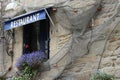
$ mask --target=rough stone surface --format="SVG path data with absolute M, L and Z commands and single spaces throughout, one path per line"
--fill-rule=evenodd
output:
M 100 70 L 106 72 L 106 73 L 115 75 L 115 77 L 119 80 L 120 76 L 119 70 L 120 66 L 120 58 L 119 60 L 120 52 L 120 45 L 119 47 L 120 39 L 119 41 L 120 37 L 120 32 L 119 34 L 120 30 L 120 24 L 118 24 L 119 22 L 116 23 L 119 25 L 116 25 L 117 27 L 112 33 L 108 40 L 107 41 L 106 47 L 105 44 L 106 41 L 104 40 L 105 38 L 103 36 L 108 36 L 108 32 L 109 32 L 113 29 L 111 28 L 112 29 L 109 28 L 106 32 L 105 30 L 105 34 L 101 34 L 104 35 L 99 38 L 100 39 L 96 39 L 99 41 L 94 42 L 91 46 L 90 52 L 91 54 L 86 55 L 82 58 L 76 60 L 73 62 L 77 61 L 75 62 L 79 61 L 77 62 L 82 63 L 84 64 L 79 64 L 81 65 L 85 65 L 80 67 L 80 71 L 78 73 L 83 73 L 82 74 L 78 74 L 76 78 L 76 75 L 74 75 L 72 74 L 76 74 L 78 72 L 74 72 L 79 69 L 77 67 L 75 67 L 79 65 L 78 63 L 74 63 L 74 65 L 70 65 L 69 68 L 66 68 L 63 73 L 60 77 L 59 79 L 61 80 L 65 80 L 69 79 L 72 80 L 73 77 L 73 80 L 89 80 L 90 76 L 85 76 L 90 72 L 87 72 L 89 69 L 92 72 L 93 72 L 95 71 L 93 70 L 98 68 L 98 64 L 100 57 L 100 56 L 102 53 L 103 52 L 103 56 L 100 66 Z M 110 17 L 116 15 L 114 14 L 111 14 L 115 12 L 115 4 L 116 6 L 118 1 L 114 2 L 114 0 L 109 1 L 105 0 L 103 0 L 102 3 L 102 10 L 98 15 L 95 20 L 94 25 L 94 26 L 101 25 L 107 22 L 107 21 L 109 22 Z M 113 17 L 111 18 L 115 18 L 114 21 L 111 22 L 109 26 L 109 27 L 114 25 L 110 25 L 113 23 L 114 24 L 117 24 L 113 22 L 119 21 L 119 18 L 117 21 L 117 17 Z M 90 56 L 94 56 L 93 57 L 94 61 L 91 61 L 90 58 Z M 105 45 L 105 50 L 103 51 L 103 49 Z M 72 77 L 70 76 L 70 77 L 67 75 L 71 75 L 73 76 Z M 94 74 L 93 73 L 90 73 L 90 75 Z M 87 73 L 84 73 L 86 70 Z M 116 14 L 117 16 L 119 13 Z M 119 10 L 119 9 L 120 8 L 116 9 Z M 85 56 L 89 56 L 89 57 L 87 57 Z M 77 78 L 78 76 L 79 78 L 79 79 Z M 94 58 L 97 57 L 96 59 Z M 91 66 L 93 65 L 94 67 Z M 83 58 L 85 57 L 85 59 Z M 72 68 L 72 72 L 71 70 Z M 115 25 L 114 26 L 115 28 Z M 103 40 L 100 40 L 101 39 Z M 84 76 L 84 79 L 83 77 Z
M 50 31 L 50 36 L 51 40 L 50 45 L 50 61 L 49 59 L 51 69 L 49 70 L 51 71 L 46 71 L 41 74 L 41 76 L 36 79 L 52 80 L 56 79 L 59 76 L 58 80 L 88 80 L 98 67 L 98 63 L 103 52 L 103 57 L 100 66 L 100 70 L 112 74 L 116 72 L 115 77 L 119 78 L 120 59 L 120 27 L 119 29 L 120 23 L 119 25 L 120 19 L 120 8 L 119 1 L 117 0 L 102 0 L 102 3 L 101 0 L 76 0 L 78 1 L 72 0 L 63 0 L 59 1 L 53 0 L 50 1 L 46 0 L 42 2 L 40 1 L 42 0 L 34 0 L 36 1 L 30 0 L 20 0 L 22 6 L 24 6 L 24 9 L 20 8 L 22 10 L 26 10 L 27 12 L 42 8 L 43 7 L 47 7 L 53 5 L 57 8 L 57 12 L 52 14 L 51 17 L 55 25 L 51 24 Z M 15 49 L 16 54 L 18 52 L 22 45 L 20 44 L 18 39 L 17 40 L 19 47 Z M 57 4 L 62 2 L 65 2 L 61 4 L 61 5 L 66 7 L 61 8 L 60 4 L 59 5 Z M 91 21 L 94 26 L 90 26 Z M 15 61 L 18 56 L 16 55 L 14 59 L 15 59 Z M 88 25 L 89 26 L 92 30 L 88 29 Z M 16 14 L 11 16 L 15 16 L 18 12 L 14 11 L 16 12 Z M 72 62 L 68 67 L 67 65 L 71 62 Z M 36 3 L 41 3 L 37 6 Z M 19 33 L 16 35 L 22 34 L 18 32 L 20 31 L 16 32 Z M 116 27 L 118 28 L 114 30 L 115 26 Z M 101 3 L 100 7 L 99 3 Z M 33 5 L 32 7 L 30 6 Z

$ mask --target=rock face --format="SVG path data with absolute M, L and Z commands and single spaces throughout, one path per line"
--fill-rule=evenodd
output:
M 101 5 L 101 10 L 98 12 L 93 21 L 93 25 L 94 27 L 92 31 L 93 31 L 92 35 L 92 39 L 93 41 L 90 48 L 90 54 L 86 55 L 84 55 L 84 57 L 76 59 L 71 65 L 66 68 L 62 74 L 58 79 L 59 80 L 89 80 L 91 75 L 95 73 L 97 70 L 99 61 L 100 61 L 101 54 L 103 53 L 103 55 L 99 70 L 105 72 L 109 74 L 116 75 L 114 76 L 118 79 L 120 79 L 120 75 L 119 71 L 120 65 L 120 58 L 119 60 L 120 54 L 120 46 L 119 44 L 120 40 L 119 34 L 120 36 L 120 26 L 119 22 L 120 22 L 119 10 L 120 8 L 119 1 L 115 0 L 117 1 L 112 0 L 108 1 L 106 0 L 102 0 Z M 91 32 L 89 32 L 85 34 L 87 35 Z
M 51 37 L 50 46 L 50 59 L 48 62 L 50 63 L 50 67 L 51 67 L 50 71 L 43 72 L 40 78 L 39 76 L 36 80 L 40 79 L 47 80 L 52 80 L 56 79 L 62 72 L 62 75 L 57 79 L 66 80 L 88 80 L 93 73 L 97 70 L 100 57 L 103 52 L 103 56 L 102 61 L 100 65 L 100 70 L 103 71 L 110 73 L 110 72 L 114 72 L 119 71 L 120 61 L 119 62 L 120 52 L 120 36 L 119 38 L 120 30 L 119 25 L 120 19 L 120 8 L 119 1 L 117 0 L 65 0 L 50 0 L 52 1 L 44 0 L 45 1 L 39 0 L 20 0 L 20 3 L 13 12 L 12 16 L 18 15 L 18 13 L 24 10 L 27 12 L 32 11 L 38 9 L 45 8 L 51 6 L 55 6 L 53 7 L 57 8 L 57 12 L 51 13 L 51 17 L 54 24 L 50 24 L 50 39 Z M 118 79 L 119 77 L 119 73 L 115 75 Z M 7 15 L 12 10 L 5 11 L 8 12 Z M 66 69 L 66 66 L 71 63 L 73 64 L 69 65 Z M 21 43 L 19 40 L 17 41 Z M 20 43 L 19 46 L 21 46 Z
M 87 36 L 87 39 L 83 38 L 85 37 L 81 37 L 86 31 L 86 29 L 90 23 L 91 20 L 96 12 L 98 7 L 100 3 L 100 0 L 90 0 L 92 1 L 86 0 L 65 0 L 57 0 L 59 1 L 53 0 L 52 1 L 44 0 L 45 1 L 39 0 L 20 0 L 20 4 L 19 1 L 14 1 L 8 5 L 10 5 L 16 2 L 15 9 L 12 5 L 11 8 L 13 9 L 6 8 L 6 13 L 7 17 L 12 17 L 18 15 L 21 11 L 25 10 L 27 12 L 32 11 L 38 9 L 40 9 L 44 7 L 48 7 L 52 5 L 53 6 L 57 8 L 57 12 L 53 13 L 52 11 L 51 15 L 50 15 L 54 24 L 51 24 L 50 27 L 50 40 L 51 38 L 50 45 L 50 59 L 48 62 L 50 63 L 50 67 L 51 67 L 50 71 L 43 72 L 41 78 L 47 80 L 47 79 L 52 80 L 58 77 L 69 63 L 77 57 L 80 57 L 87 53 L 86 48 L 87 50 L 87 43 L 88 45 L 90 35 Z M 17 47 L 15 43 L 15 48 L 16 46 L 15 54 L 22 54 L 21 53 L 21 52 L 17 50 L 21 47 L 22 40 L 20 38 L 20 42 L 18 39 L 19 45 L 18 43 Z M 18 32 L 16 32 L 16 36 L 19 35 L 21 35 L 22 31 L 20 34 L 18 30 Z M 14 59 L 18 58 L 18 56 L 16 55 Z M 36 4 L 36 3 L 40 3 L 41 4 Z M 11 16 L 9 13 L 11 13 L 12 12 Z M 32 7 L 31 9 L 31 5 L 33 5 Z M 18 51 L 19 53 L 16 52 Z M 82 48 L 81 46 L 82 44 Z M 82 38 L 84 39 L 81 39 Z
M 60 8 L 58 8 L 56 13 L 53 15 L 51 15 L 52 18 L 55 25 L 56 26 L 51 25 L 51 28 L 53 33 L 51 35 L 51 50 L 50 48 L 51 54 L 50 52 L 51 57 L 50 61 L 51 69 L 50 71 L 43 73 L 41 79 L 43 79 L 48 80 L 46 79 L 52 80 L 56 78 L 61 74 L 64 69 L 74 58 L 82 56 L 86 53 L 87 53 L 86 48 L 87 50 L 87 45 L 89 41 L 89 39 L 84 40 L 80 39 L 81 35 L 83 35 L 91 19 L 94 15 L 96 11 L 98 6 L 99 6 L 100 0 L 96 1 L 93 0 L 89 2 L 80 0 L 76 1 L 69 1 L 65 3 L 66 7 Z M 53 66 L 55 65 L 59 66 L 56 68 Z M 86 5 L 82 6 L 81 5 L 82 3 Z M 67 7 L 67 6 L 71 6 L 72 7 Z M 75 6 L 73 5 L 76 4 Z M 48 75 L 47 77 L 45 76 Z M 83 9 L 84 7 L 84 11 Z M 81 46 L 82 44 L 82 48 Z M 88 4 L 85 4 L 86 3 Z M 62 16 L 64 17 L 61 17 Z M 81 20 L 82 19 L 84 20 Z M 52 73 L 54 74 L 51 74 Z
M 102 57 L 104 57 L 101 64 L 101 69 L 99 70 L 104 71 L 110 74 L 115 75 L 115 77 L 120 78 L 119 76 L 120 76 L 119 72 L 120 64 L 120 56 L 119 58 L 120 54 L 120 49 L 119 42 L 120 42 L 118 34 L 120 34 L 119 31 L 120 33 L 119 26 L 120 28 L 120 24 L 118 24 L 117 28 L 115 30 L 112 35 L 112 38 L 111 36 L 108 42 L 110 43 L 108 43 L 108 47 L 107 47 L 105 52 L 104 53 L 105 56 Z M 115 33 L 117 29 L 117 31 L 119 32 Z M 114 38 L 117 37 L 116 39 Z M 115 73 L 117 74 L 114 74 Z

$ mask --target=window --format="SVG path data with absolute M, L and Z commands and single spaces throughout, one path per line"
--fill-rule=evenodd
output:
M 49 28 L 50 24 L 49 26 L 49 20 L 47 19 L 43 20 L 41 20 L 37 22 L 30 24 L 24 26 L 23 29 L 23 54 L 28 54 L 34 51 L 41 50 L 39 51 L 45 52 L 45 53 L 48 57 L 49 59 L 49 39 L 50 41 L 49 36 Z

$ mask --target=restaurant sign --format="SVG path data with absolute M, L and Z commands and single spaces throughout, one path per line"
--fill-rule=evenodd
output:
M 46 19 L 46 14 L 44 10 L 41 10 L 37 11 L 30 13 L 19 16 L 4 22 L 4 30 L 7 30 L 12 29 L 18 27 L 23 26 L 27 24 L 28 24 L 41 20 Z

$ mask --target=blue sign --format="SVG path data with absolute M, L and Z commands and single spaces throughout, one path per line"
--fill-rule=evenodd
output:
M 4 30 L 8 30 L 11 29 L 22 26 L 28 24 L 41 20 L 46 19 L 46 14 L 44 10 L 41 10 L 27 14 L 22 15 L 9 20 L 4 22 Z

